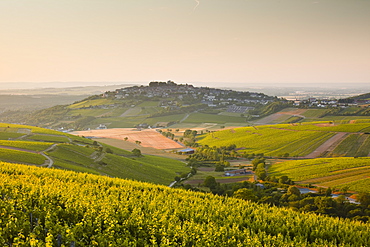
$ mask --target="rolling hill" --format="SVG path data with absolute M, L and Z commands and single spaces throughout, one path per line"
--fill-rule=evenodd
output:
M 337 141 L 329 144 L 328 147 L 334 147 L 330 153 L 327 152 L 322 155 L 352 156 L 355 152 L 358 156 L 369 156 L 369 148 L 370 135 L 366 134 L 370 131 L 370 121 L 362 121 L 356 122 L 354 121 L 350 123 L 336 124 L 332 122 L 310 122 L 298 124 L 282 124 L 258 126 L 229 129 L 215 132 L 207 133 L 199 137 L 199 144 L 204 145 L 221 147 L 235 144 L 240 153 L 262 153 L 268 156 L 282 156 L 284 153 L 291 157 L 306 156 L 313 152 L 322 145 L 337 135 L 340 135 Z M 352 151 L 344 152 L 342 146 L 353 145 L 352 139 L 356 139 L 358 149 Z
M 270 176 L 281 176 L 285 175 L 300 184 L 312 184 L 317 186 L 321 186 L 360 192 L 370 192 L 370 157 L 362 158 L 345 157 L 341 158 L 326 158 L 303 160 L 288 161 L 274 164 L 268 170 Z
M 92 96 L 68 105 L 60 105 L 34 112 L 30 114 L 17 114 L 17 112 L 5 112 L 0 115 L 0 121 L 23 123 L 56 129 L 61 127 L 65 129 L 84 130 L 89 128 L 94 129 L 100 126 L 106 126 L 110 128 L 115 128 L 159 126 L 166 127 L 175 123 L 196 124 L 207 122 L 221 125 L 230 124 L 237 126 L 244 126 L 246 121 L 255 117 L 270 114 L 290 105 L 287 101 L 260 93 L 243 92 L 219 89 L 178 84 L 170 81 L 166 83 L 151 82 L 148 86 L 137 86 L 118 89 L 101 94 Z
M 0 223 L 0 245 L 5 246 L 27 245 L 34 246 L 215 246 L 370 246 L 369 224 L 305 213 L 296 212 L 292 210 L 260 205 L 234 198 L 215 196 L 208 194 L 192 192 L 145 183 L 72 172 L 5 163 L 0 163 L 0 200 L 2 219 Z
M 113 177 L 117 177 L 168 185 L 174 180 L 174 177 L 190 172 L 190 168 L 186 167 L 184 163 L 176 160 L 166 158 L 147 155 L 143 156 L 137 156 L 130 152 L 120 149 L 88 139 L 56 131 L 31 126 L 7 124 L 0 124 L 0 159 L 2 161 L 57 168 L 104 175 Z M 140 145 L 136 147 L 140 150 Z

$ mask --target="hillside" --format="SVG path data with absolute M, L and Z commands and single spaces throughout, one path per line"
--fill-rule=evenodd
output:
M 176 176 L 190 172 L 190 168 L 186 167 L 184 163 L 179 161 L 166 158 L 147 155 L 135 155 L 134 153 L 120 149 L 88 139 L 56 131 L 35 127 L 22 125 L 2 124 L 0 126 L 0 160 L 8 162 L 20 163 L 78 171 L 136 180 L 168 185 L 173 181 Z M 139 144 L 136 149 L 140 149 Z
M 185 246 L 322 246 L 370 246 L 369 224 L 309 214 L 300 213 L 287 209 L 271 207 L 237 199 L 173 189 L 162 186 L 65 171 L 41 168 L 5 163 L 0 163 L 0 185 L 2 216 L 0 223 L 0 245 L 5 246 L 25 245 L 44 246 Z
M 370 101 L 370 93 L 366 93 L 364 94 L 360 94 L 362 95 L 355 96 L 341 100 L 344 102 L 351 102 L 349 103 L 355 102 Z
M 100 127 L 117 128 L 133 127 L 137 126 L 145 128 L 149 126 L 165 127 L 175 124 L 197 124 L 205 122 L 223 125 L 230 124 L 237 126 L 244 126 L 247 120 L 273 113 L 289 105 L 287 101 L 260 93 L 244 92 L 203 87 L 196 87 L 187 84 L 183 85 L 170 82 L 152 82 L 147 86 L 136 86 L 123 88 L 86 98 L 69 105 L 61 105 L 27 114 L 20 115 L 15 112 L 4 113 L 0 115 L 0 120 L 6 122 L 18 122 L 45 127 L 81 130 Z
M 235 145 L 241 154 L 262 153 L 266 156 L 283 156 L 296 157 L 309 155 L 322 145 L 326 143 L 328 146 L 322 155 L 336 156 L 354 156 L 353 154 L 360 156 L 369 156 L 370 135 L 366 134 L 370 132 L 370 121 L 361 120 L 363 121 L 353 121 L 350 123 L 346 122 L 341 124 L 330 122 L 311 122 L 296 124 L 286 124 L 266 125 L 231 129 L 208 133 L 200 136 L 198 141 L 199 145 L 218 146 L 216 147 Z M 339 136 L 338 140 L 328 144 L 329 139 Z M 352 152 L 349 147 L 346 152 L 342 150 L 350 146 L 357 146 Z M 326 152 L 329 148 L 333 148 L 330 152 Z
M 328 158 L 304 160 L 297 160 L 278 163 L 271 166 L 268 171 L 271 176 L 281 176 L 285 175 L 300 184 L 311 184 L 343 190 L 343 189 L 351 191 L 364 192 L 370 192 L 370 157 L 364 158 Z

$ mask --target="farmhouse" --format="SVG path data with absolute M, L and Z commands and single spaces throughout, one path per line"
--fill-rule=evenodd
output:
M 186 154 L 192 154 L 196 151 L 195 150 L 190 148 L 188 148 L 178 151 L 179 153 Z
M 250 173 L 245 169 L 237 169 L 239 170 L 235 170 L 225 171 L 225 176 L 233 176 L 244 175 Z

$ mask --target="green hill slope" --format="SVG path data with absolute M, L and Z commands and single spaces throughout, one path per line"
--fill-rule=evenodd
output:
M 23 123 L 57 129 L 63 127 L 67 129 L 82 130 L 90 128 L 96 128 L 102 124 L 110 128 L 144 126 L 154 126 L 161 125 L 166 127 L 175 123 L 190 123 L 209 122 L 217 124 L 224 124 L 229 123 L 235 126 L 243 126 L 247 120 L 259 115 L 268 115 L 291 104 L 287 101 L 259 93 L 244 92 L 203 87 L 195 87 L 191 85 L 164 84 L 159 85 L 149 84 L 149 86 L 137 86 L 124 88 L 89 97 L 69 105 L 60 105 L 26 114 L 14 112 L 8 112 L 0 113 L 0 121 Z M 225 118 L 224 113 L 230 113 L 235 115 Z
M 164 246 L 312 246 L 370 246 L 369 224 L 295 212 L 291 210 L 260 205 L 236 199 L 174 189 L 162 186 L 65 171 L 41 168 L 5 163 L 0 163 L 1 220 L 0 225 L 0 245 L 5 246 Z
M 103 144 L 97 143 L 89 139 L 42 128 L 22 125 L 0 124 L 0 160 L 8 162 L 21 163 L 33 165 L 44 166 L 110 176 L 168 185 L 173 181 L 175 177 L 181 174 L 190 172 L 190 168 L 180 161 L 147 155 L 137 157 L 133 153 Z
M 370 139 L 368 133 L 370 130 L 370 122 L 360 121 L 358 122 L 339 124 L 333 124 L 329 122 L 313 122 L 298 124 L 287 124 L 267 125 L 252 127 L 247 127 L 224 130 L 205 134 L 199 137 L 198 143 L 202 145 L 207 145 L 211 147 L 215 146 L 219 147 L 224 146 L 229 146 L 235 144 L 238 149 L 244 149 L 239 152 L 252 153 L 263 153 L 268 156 L 279 156 L 287 153 L 290 156 L 304 156 L 309 154 L 336 134 L 341 132 L 350 133 L 356 136 L 362 136 L 356 140 L 357 146 L 361 147 L 361 152 L 357 153 L 367 157 L 369 150 L 366 154 L 365 148 L 369 148 L 369 143 Z M 346 145 L 354 144 L 350 139 L 346 140 Z M 339 152 L 338 150 L 333 152 L 335 154 Z M 351 152 L 346 155 L 351 155 Z
M 345 188 L 352 191 L 363 192 L 370 192 L 370 158 L 321 158 L 323 159 L 301 160 L 290 161 L 274 164 L 269 169 L 269 174 L 275 176 L 280 176 L 285 175 L 295 181 L 300 181 L 300 183 L 309 184 L 341 189 Z

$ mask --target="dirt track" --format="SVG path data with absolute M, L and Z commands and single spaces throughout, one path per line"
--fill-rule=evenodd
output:
M 296 110 L 287 111 L 283 111 L 275 113 L 263 118 L 256 121 L 255 120 L 255 124 L 260 125 L 271 124 L 280 119 L 282 121 L 278 121 L 281 122 L 287 119 L 292 116 L 299 116 L 304 118 L 304 116 L 300 115 L 307 111 L 307 109 L 294 109 Z M 282 119 L 285 115 L 287 117 L 283 119 Z
M 148 129 L 140 130 L 129 128 L 119 128 L 115 129 L 92 130 L 86 131 L 78 131 L 71 134 L 83 136 L 87 136 L 101 138 L 107 138 L 123 140 L 127 137 L 127 141 L 132 143 L 136 143 L 136 141 L 141 141 L 140 146 L 145 147 L 150 147 L 158 149 L 176 149 L 183 148 L 183 146 L 174 141 L 170 139 L 165 137 L 153 129 Z
M 338 133 L 329 139 L 321 145 L 314 151 L 308 155 L 303 158 L 315 158 L 319 157 L 322 153 L 329 150 L 331 146 L 338 144 L 347 134 L 346 132 L 340 132 Z

